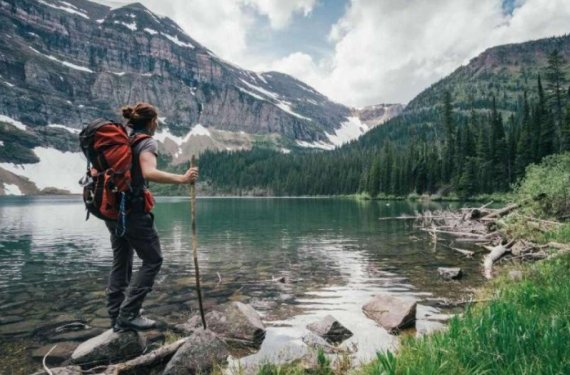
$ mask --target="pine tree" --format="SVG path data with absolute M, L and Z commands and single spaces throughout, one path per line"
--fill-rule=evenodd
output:
M 560 151 L 563 152 L 570 151 L 570 101 L 569 101 L 566 107 L 566 113 L 565 120 L 562 125 L 561 130 L 561 134 Z
M 453 115 L 452 100 L 450 92 L 446 91 L 444 95 L 443 118 L 445 133 L 445 144 L 443 148 L 443 156 L 442 154 L 443 163 L 442 170 L 444 182 L 450 182 L 454 168 L 455 146 L 455 139 L 453 119 Z
M 539 136 L 537 155 L 538 156 L 537 161 L 541 160 L 544 156 L 551 155 L 554 151 L 554 142 L 555 132 L 551 114 L 547 106 L 545 94 L 541 81 L 541 78 L 539 74 L 537 85 L 538 85 L 538 94 L 539 98 L 536 109 L 535 120 L 537 129 L 539 129 Z
M 533 158 L 531 134 L 530 110 L 527 96 L 525 91 L 524 98 L 523 111 L 521 129 L 520 135 L 517 144 L 515 162 L 515 177 L 518 178 L 523 177 L 526 167 L 532 162 Z
M 376 197 L 379 193 L 380 168 L 381 162 L 379 158 L 375 158 L 369 171 L 368 179 L 367 190 L 371 197 Z
M 564 63 L 563 57 L 559 53 L 558 49 L 554 49 L 548 57 L 548 63 L 545 76 L 547 83 L 547 87 L 549 107 L 550 110 L 554 115 L 555 126 L 560 127 L 563 121 L 563 102 L 564 90 L 563 88 L 566 82 L 566 78 L 564 73 L 562 70 Z
M 508 185 L 507 157 L 507 147 L 505 134 L 502 117 L 497 110 L 495 98 L 493 96 L 492 107 L 491 120 L 490 159 L 492 169 L 491 176 L 494 189 L 501 191 L 505 190 Z

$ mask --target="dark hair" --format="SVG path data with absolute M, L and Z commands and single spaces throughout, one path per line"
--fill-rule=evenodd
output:
M 121 109 L 123 117 L 128 120 L 127 125 L 135 129 L 145 129 L 149 124 L 152 120 L 158 117 L 158 113 L 154 106 L 148 103 L 140 102 L 133 107 L 129 106 L 126 106 Z

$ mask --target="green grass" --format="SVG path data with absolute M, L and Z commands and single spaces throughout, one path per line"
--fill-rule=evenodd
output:
M 570 279 L 567 274 L 570 269 L 570 256 L 566 255 L 546 262 L 526 266 L 524 280 L 514 284 L 502 278 L 489 287 L 496 299 L 484 306 L 468 309 L 462 318 L 450 321 L 449 331 L 418 339 L 414 338 L 404 339 L 397 355 L 390 353 L 378 354 L 378 359 L 361 370 L 362 375 L 399 374 L 570 374 Z M 569 235 L 567 227 L 561 236 Z

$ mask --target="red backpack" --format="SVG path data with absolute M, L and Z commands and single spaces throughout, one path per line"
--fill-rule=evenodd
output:
M 80 182 L 83 187 L 83 198 L 87 211 L 87 220 L 90 214 L 104 220 L 120 221 L 117 227 L 117 234 L 121 236 L 125 234 L 125 229 L 127 210 L 127 202 L 133 192 L 131 184 L 131 170 L 133 163 L 133 154 L 132 147 L 144 139 L 150 138 L 150 135 L 137 133 L 129 138 L 126 128 L 121 124 L 101 119 L 94 121 L 84 128 L 79 135 L 81 149 L 87 158 L 87 172 Z M 145 211 L 150 212 L 154 201 L 150 192 L 144 188 Z

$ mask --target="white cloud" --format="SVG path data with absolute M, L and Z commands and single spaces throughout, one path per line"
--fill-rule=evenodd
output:
M 294 15 L 309 15 L 319 0 L 139 0 L 155 12 L 171 17 L 192 37 L 225 59 L 249 69 L 282 71 L 310 84 L 334 100 L 348 105 L 359 106 L 391 102 L 408 102 L 422 90 L 467 62 L 487 48 L 500 44 L 521 42 L 570 32 L 570 0 L 515 0 L 516 8 L 512 14 L 505 14 L 500 0 L 350 0 L 344 15 L 331 28 L 328 39 L 331 44 L 331 52 L 326 58 L 317 60 L 307 52 L 302 52 L 303 41 L 299 40 L 300 51 L 275 59 L 275 51 L 262 51 L 251 46 L 251 36 L 259 32 L 259 16 L 268 17 L 271 27 L 262 31 L 269 32 L 287 27 Z M 133 0 L 96 0 L 100 2 L 128 3 Z M 322 0 L 322 6 L 326 7 L 326 0 Z
M 334 45 L 334 53 L 330 61 L 315 61 L 308 55 L 296 53 L 265 65 L 265 68 L 281 70 L 309 83 L 333 99 L 342 103 L 358 106 L 387 102 L 408 102 L 423 89 L 448 74 L 487 48 L 500 44 L 519 42 L 561 34 L 569 32 L 570 6 L 567 0 L 533 0 L 519 1 L 512 15 L 504 14 L 500 0 L 459 1 L 455 0 L 412 0 L 397 2 L 386 0 L 352 0 L 347 12 L 331 29 L 329 39 Z
M 259 57 L 251 55 L 248 50 L 247 39 L 249 33 L 255 32 L 255 14 L 267 16 L 273 29 L 283 28 L 289 23 L 293 14 L 301 13 L 305 16 L 309 15 L 317 0 L 214 0 L 138 0 L 155 13 L 172 18 L 176 22 L 194 39 L 228 61 L 247 66 L 258 61 Z M 115 8 L 134 2 L 131 0 L 92 0 Z
M 289 0 L 285 1 L 281 0 L 241 0 L 247 5 L 251 6 L 256 9 L 259 13 L 268 17 L 273 28 L 278 29 L 282 29 L 288 25 L 294 13 L 301 13 L 305 16 L 308 16 L 316 4 L 316 0 Z

